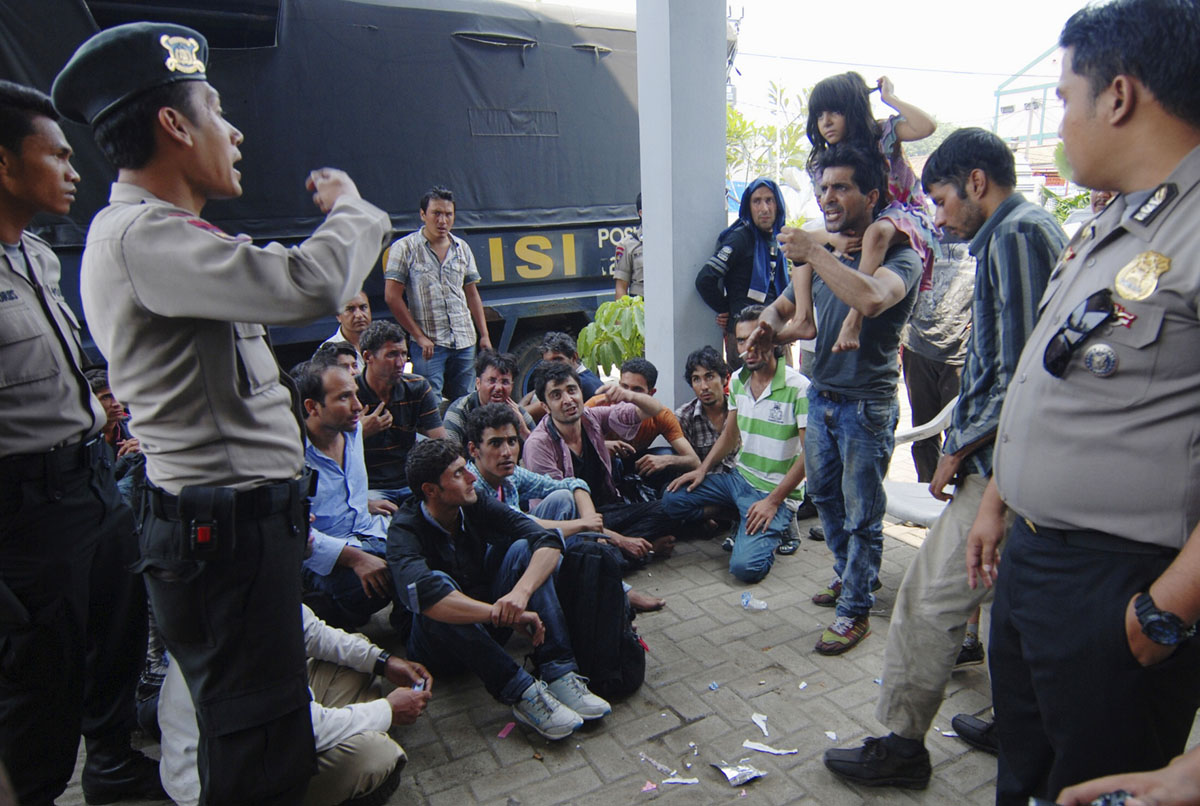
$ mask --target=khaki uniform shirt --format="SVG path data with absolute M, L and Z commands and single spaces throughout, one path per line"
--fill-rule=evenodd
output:
M 98 213 L 91 224 L 83 257 L 81 285 L 84 308 L 93 337 L 110 363 L 109 376 L 114 393 L 131 408 L 131 428 L 146 455 L 148 479 L 173 495 L 188 485 L 231 486 L 242 489 L 297 476 L 303 465 L 303 448 L 288 389 L 281 384 L 264 325 L 301 324 L 335 312 L 341 302 L 357 292 L 391 231 L 387 215 L 366 201 L 341 198 L 311 238 L 292 248 L 273 243 L 259 249 L 245 236 L 233 236 L 131 184 L 114 183 L 109 205 Z
M 47 243 L 36 237 L 23 232 L 20 247 L 28 261 L 5 250 L 0 257 L 0 427 L 0 457 L 21 454 L 40 453 L 65 444 L 79 442 L 99 432 L 107 418 L 80 369 L 83 360 L 78 321 L 64 299 L 60 289 L 60 263 Z
M 640 226 L 635 234 L 620 241 L 616 247 L 613 275 L 616 280 L 624 280 L 628 285 L 628 294 L 632 296 L 644 296 L 643 251 L 642 231 Z
M 1097 530 L 1136 541 L 1180 548 L 1200 517 L 1200 229 L 1200 146 L 1179 163 L 1160 191 L 1134 206 L 1120 195 L 1091 223 L 1081 228 L 1051 275 L 1038 322 L 1023 351 L 1000 418 L 994 463 L 996 480 L 1002 497 L 1017 514 L 1051 528 Z M 1061 380 L 1050 375 L 1042 365 L 1046 345 L 1079 303 L 1101 288 L 1112 289 L 1118 318 L 1100 329 L 1074 352 Z M 1139 256 L 1145 262 L 1155 252 L 1170 262 L 1165 273 L 1130 274 L 1129 268 Z

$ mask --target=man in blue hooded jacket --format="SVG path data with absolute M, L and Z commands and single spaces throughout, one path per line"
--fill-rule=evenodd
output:
M 789 283 L 787 264 L 775 238 L 785 223 L 785 206 L 778 185 L 770 179 L 758 178 L 748 185 L 742 196 L 738 219 L 718 236 L 715 253 L 699 271 L 695 283 L 702 298 L 717 313 L 716 321 L 726 334 L 726 355 L 731 370 L 736 370 L 742 364 L 732 338 L 734 318 L 739 311 L 751 304 L 769 305 Z

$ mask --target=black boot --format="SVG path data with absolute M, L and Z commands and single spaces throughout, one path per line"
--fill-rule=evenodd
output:
M 160 782 L 158 762 L 131 748 L 128 736 L 110 736 L 96 739 L 86 739 L 86 761 L 80 778 L 85 801 L 91 805 L 112 803 L 126 799 L 169 800 Z

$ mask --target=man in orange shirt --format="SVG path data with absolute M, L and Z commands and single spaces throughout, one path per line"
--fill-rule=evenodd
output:
M 674 413 L 666 406 L 654 416 L 644 419 L 632 440 L 606 439 L 606 443 L 614 456 L 622 459 L 626 468 L 632 467 L 645 480 L 659 491 L 676 476 L 698 467 L 700 461 L 682 429 Z M 619 384 L 623 389 L 651 396 L 655 395 L 658 372 L 655 366 L 645 358 L 634 357 L 621 364 Z M 609 405 L 606 395 L 599 394 L 586 401 L 585 406 Z M 671 448 L 651 448 L 651 444 L 661 435 Z

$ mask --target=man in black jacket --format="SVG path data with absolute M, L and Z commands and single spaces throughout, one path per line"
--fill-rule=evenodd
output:
M 529 517 L 492 498 L 477 496 L 473 476 L 452 439 L 431 439 L 413 446 L 406 461 L 406 474 L 413 496 L 394 516 L 388 536 L 387 557 L 401 602 L 414 614 L 407 656 L 441 672 L 466 668 L 477 674 L 493 697 L 513 707 L 514 716 L 549 739 L 564 739 L 587 719 L 599 719 L 612 711 L 609 703 L 589 692 L 579 676 L 553 578 L 563 551 L 562 534 L 542 528 Z M 514 627 L 529 633 L 534 646 L 534 663 L 542 680 L 535 679 L 504 651 L 502 644 Z
M 787 263 L 778 246 L 776 236 L 786 221 L 784 201 L 776 182 L 760 177 L 749 184 L 742 195 L 738 219 L 718 236 L 715 254 L 708 259 L 697 275 L 695 285 L 704 301 L 717 313 L 716 321 L 725 334 L 726 358 L 731 371 L 736 371 L 742 363 L 733 340 L 733 320 L 744 307 L 753 304 L 770 305 L 789 283 Z

